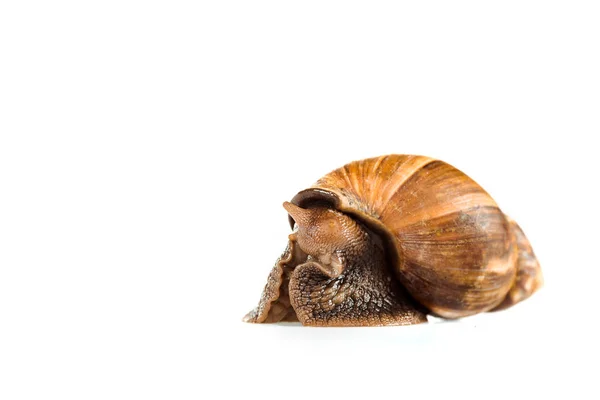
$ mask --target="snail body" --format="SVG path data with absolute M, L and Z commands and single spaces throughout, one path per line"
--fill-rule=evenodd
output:
M 426 314 L 432 314 L 446 318 L 459 318 L 482 312 L 507 308 L 527 298 L 543 284 L 541 270 L 527 239 L 517 224 L 503 213 L 490 195 L 464 173 L 444 162 L 423 156 L 389 155 L 352 162 L 331 172 L 284 204 L 294 231 L 289 237 L 288 246 L 273 268 L 258 306 L 244 318 L 249 322 L 299 321 L 305 325 L 332 326 L 357 326 L 402 325 L 426 322 Z

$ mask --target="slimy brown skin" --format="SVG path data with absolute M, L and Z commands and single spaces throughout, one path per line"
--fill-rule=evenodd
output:
M 298 225 L 298 230 L 290 235 L 290 241 L 299 247 L 307 256 L 307 260 L 294 268 L 289 281 L 289 299 L 297 318 L 304 326 L 364 326 L 409 325 L 427 321 L 425 311 L 416 304 L 398 283 L 390 269 L 386 266 L 383 248 L 377 245 L 368 231 L 357 222 L 340 212 L 325 208 L 304 209 L 287 202 L 283 205 Z M 260 306 L 246 317 L 248 322 L 258 322 L 260 311 L 265 309 L 264 304 Z M 274 280 L 273 285 L 281 282 Z
M 245 317 L 246 322 L 301 321 L 304 325 L 329 326 L 366 326 L 411 324 L 425 322 L 426 313 L 451 319 L 507 308 L 528 298 L 543 285 L 542 272 L 529 241 L 516 222 L 505 215 L 490 195 L 463 172 L 442 161 L 416 155 L 387 155 L 353 162 L 331 172 L 284 204 L 295 230 L 289 237 L 288 246 L 271 271 L 258 306 Z

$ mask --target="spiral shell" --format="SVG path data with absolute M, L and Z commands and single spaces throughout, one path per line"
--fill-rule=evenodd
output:
M 324 176 L 310 188 L 300 192 L 292 199 L 292 203 L 304 207 L 326 204 L 354 217 L 381 236 L 385 243 L 389 263 L 400 281 L 413 297 L 435 314 L 448 318 L 457 318 L 493 309 L 502 303 L 504 308 L 530 295 L 542 283 L 539 267 L 531 251 L 526 254 L 528 270 L 520 274 L 521 280 L 517 279 L 520 262 L 520 248 L 529 245 L 524 235 L 517 241 L 518 226 L 506 217 L 488 193 L 464 173 L 444 162 L 423 156 L 403 155 L 388 155 L 350 163 Z

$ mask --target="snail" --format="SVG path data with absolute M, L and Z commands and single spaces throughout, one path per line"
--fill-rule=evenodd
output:
M 483 312 L 505 309 L 531 296 L 543 283 L 541 269 L 527 238 L 517 224 L 503 213 L 489 194 L 463 172 L 442 161 L 423 156 L 407 155 L 388 155 L 352 162 L 331 172 L 283 204 L 293 229 L 286 248 L 270 273 L 258 306 L 244 317 L 244 321 L 256 323 L 298 321 L 307 326 L 376 326 L 416 324 L 426 322 L 428 314 L 448 319 L 455 319 Z

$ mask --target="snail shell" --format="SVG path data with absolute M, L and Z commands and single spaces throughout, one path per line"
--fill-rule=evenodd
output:
M 291 201 L 295 206 L 307 210 L 325 207 L 338 211 L 356 221 L 381 242 L 385 250 L 385 264 L 412 299 L 431 313 L 447 318 L 457 318 L 491 310 L 506 308 L 528 297 L 542 285 L 541 270 L 527 239 L 517 224 L 504 214 L 489 194 L 464 173 L 444 162 L 423 156 L 403 155 L 388 155 L 354 162 L 333 171 L 317 181 L 312 187 L 298 193 Z M 294 306 L 294 299 L 287 300 L 285 272 L 290 276 L 296 266 L 279 260 L 279 281 L 271 286 L 271 296 L 261 299 L 262 310 L 255 310 L 245 318 L 252 323 L 296 318 L 289 306 L 281 306 L 281 300 Z M 306 263 L 306 255 L 292 244 L 283 257 L 293 258 L 291 253 L 298 253 L 296 259 Z M 268 317 L 270 306 L 278 306 L 289 311 L 281 317 Z M 386 325 L 386 319 L 373 323 L 359 319 L 350 325 Z M 294 216 L 291 210 L 290 223 L 294 226 Z M 332 325 L 349 325 L 346 320 Z

